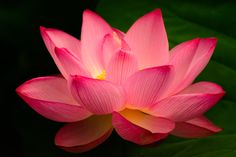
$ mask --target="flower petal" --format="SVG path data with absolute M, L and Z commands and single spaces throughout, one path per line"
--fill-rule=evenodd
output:
M 73 54 L 76 58 L 80 58 L 80 41 L 75 38 L 72 36 L 60 30 L 50 28 L 46 28 L 41 26 L 40 29 L 42 38 L 43 38 L 45 44 L 53 59 L 58 68 L 63 75 L 65 75 L 66 72 L 64 68 L 61 64 L 55 53 L 55 47 L 61 48 L 65 48 Z
M 83 14 L 83 19 L 81 39 L 81 49 L 82 53 L 81 54 L 82 60 L 86 67 L 90 72 L 95 77 L 101 73 L 104 69 L 104 66 L 102 62 L 102 46 L 105 35 L 110 34 L 113 32 L 111 27 L 99 16 L 91 11 L 87 10 L 85 10 Z
M 118 111 L 124 108 L 125 99 L 124 94 L 124 92 L 122 88 L 111 83 L 107 81 L 88 78 L 80 76 L 72 76 L 70 83 L 72 94 L 80 104 L 86 108 L 86 109 L 95 114 L 106 114 L 111 113 L 114 111 Z
M 135 58 L 131 54 L 121 51 L 120 51 L 113 55 L 113 56 L 110 61 L 110 62 L 106 71 L 107 71 L 107 80 L 111 81 L 111 82 L 119 84 L 123 84 L 131 74 L 133 74 L 136 70 L 137 72 L 137 62 Z
M 114 54 L 120 51 L 123 51 L 130 52 L 130 48 L 128 44 L 127 43 L 124 38 L 125 34 L 119 30 L 113 28 L 113 30 L 112 34 L 107 34 L 104 38 L 103 47 L 102 45 L 103 60 L 106 67 L 107 67 L 109 62 Z
M 173 135 L 186 138 L 199 138 L 206 137 L 212 135 L 221 131 L 222 129 L 215 125 L 209 120 L 205 117 L 204 116 L 200 116 L 200 117 L 195 118 L 185 122 L 180 122 L 176 123 L 176 127 L 175 128 L 171 133 Z
M 53 58 L 54 57 L 55 57 L 54 51 L 55 47 L 61 48 L 65 48 L 73 54 L 76 58 L 80 58 L 80 41 L 74 37 L 60 30 L 55 29 L 51 28 L 46 28 L 41 26 L 40 29 L 41 35 L 45 43 L 45 44 L 49 51 Z
M 94 148 L 104 142 L 110 135 L 112 131 L 111 118 L 110 114 L 109 116 L 105 115 L 107 116 L 92 116 L 89 118 L 82 121 L 71 123 L 66 125 L 59 130 L 56 135 L 55 140 L 55 144 L 63 149 L 64 149 L 71 152 L 84 152 Z
M 169 54 L 168 41 L 163 21 L 162 16 L 161 9 L 157 9 L 145 15 L 137 20 L 128 31 L 126 37 L 126 39 L 130 47 L 132 52 L 134 53 L 137 58 L 139 64 L 139 68 L 142 69 L 150 67 L 163 65 L 167 63 L 169 59 Z
M 160 67 L 155 67 L 142 70 L 139 71 L 132 75 L 126 82 L 124 88 L 125 86 L 128 96 L 128 108 L 137 109 L 142 109 L 147 108 L 154 103 L 161 99 L 165 96 L 165 93 L 168 88 L 169 83 L 171 78 L 172 78 L 172 70 L 171 66 L 162 66 Z
M 119 113 L 127 120 L 136 125 L 153 133 L 168 133 L 174 129 L 175 125 L 176 124 L 172 121 L 165 118 L 152 116 L 153 115 L 149 115 L 140 111 L 136 110 L 125 109 Z
M 187 86 L 191 84 L 198 75 L 205 67 L 210 59 L 213 53 L 214 49 L 216 45 L 216 39 L 214 38 L 204 38 L 202 39 L 197 39 L 185 42 L 181 44 L 176 46 L 175 48 L 171 50 L 171 63 L 169 64 L 173 64 L 175 68 L 176 67 L 177 67 L 176 71 L 177 79 L 175 82 L 175 88 L 173 85 L 173 92 L 176 93 L 187 87 Z M 195 47 L 197 43 L 197 48 L 196 50 Z M 188 48 L 188 47 L 193 47 L 189 49 Z M 194 51 L 195 48 L 195 52 Z
M 43 116 L 49 119 L 56 121 L 67 122 L 71 122 L 81 120 L 86 118 L 90 116 L 92 114 L 86 110 L 77 103 L 72 97 L 67 87 L 67 83 L 66 80 L 60 77 L 53 76 L 49 76 L 47 77 L 41 77 L 30 80 L 26 82 L 16 89 L 17 92 L 22 99 L 29 104 L 30 108 L 31 107 L 37 112 Z
M 91 75 L 88 72 L 78 59 L 66 49 L 64 48 L 57 48 L 56 46 L 55 51 L 55 53 L 62 66 L 64 70 L 63 73 L 62 73 L 65 78 L 68 79 L 70 75 L 80 75 L 89 77 Z
M 138 126 L 134 124 L 133 124 L 124 118 L 123 116 L 116 112 L 114 112 L 112 118 L 112 123 L 117 133 L 124 139 L 140 145 L 146 145 L 151 144 L 167 137 L 169 135 L 166 133 L 154 133 L 154 134 L 149 131 Z
M 175 72 L 175 77 L 172 83 L 172 91 L 175 90 L 175 89 L 183 79 L 191 64 L 197 49 L 199 42 L 200 39 L 196 38 L 198 39 L 191 40 L 178 45 L 171 50 L 170 53 L 171 53 L 170 60 L 169 64 L 174 66 Z
M 225 92 L 223 90 L 219 85 L 209 82 L 200 82 L 192 85 L 188 87 L 176 95 L 167 98 L 159 102 L 153 106 L 149 109 L 152 115 L 164 117 L 171 119 L 175 121 L 185 121 L 201 115 L 205 112 L 207 111 L 220 100 L 223 96 Z
M 103 59 L 105 66 L 108 66 L 109 62 L 114 54 L 120 51 L 121 47 L 121 44 L 116 40 L 121 40 L 119 39 L 113 39 L 115 38 L 114 35 L 110 34 L 107 34 L 104 38 L 103 46 L 102 47 L 102 51 Z

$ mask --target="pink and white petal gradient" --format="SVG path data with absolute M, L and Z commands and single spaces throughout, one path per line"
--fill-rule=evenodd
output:
M 139 109 L 143 109 L 147 108 L 151 105 L 157 101 L 162 99 L 165 95 L 166 93 L 165 92 L 169 87 L 170 82 L 172 78 L 172 66 L 162 66 L 158 67 L 154 67 L 138 71 L 129 78 L 126 82 L 124 86 L 127 92 L 127 106 L 128 108 Z
M 112 34 L 113 31 L 111 27 L 99 16 L 91 11 L 87 10 L 85 10 L 83 14 L 83 20 L 81 36 L 81 52 L 82 50 L 81 56 L 83 63 L 90 72 L 95 77 L 101 73 L 104 69 L 105 68 L 103 63 L 102 54 L 102 48 L 104 40 L 105 35 L 110 34 Z
M 107 80 L 111 81 L 112 82 L 120 85 L 124 84 L 124 83 L 129 77 L 131 75 L 138 70 L 137 61 L 135 57 L 131 54 L 122 51 L 118 51 L 120 52 L 115 53 L 111 59 L 108 65 L 107 70 Z
M 86 118 L 90 116 L 92 114 L 88 111 L 74 100 L 74 99 L 71 95 L 67 87 L 67 82 L 64 78 L 60 77 L 52 76 L 48 76 L 46 77 L 41 77 L 30 80 L 26 82 L 17 88 L 17 92 L 22 99 L 26 102 L 37 112 L 43 116 L 47 118 L 55 121 L 66 122 L 72 122 L 81 120 Z
M 85 10 L 83 14 L 83 20 L 81 34 L 81 41 L 70 35 L 62 31 L 56 29 L 40 27 L 42 37 L 47 48 L 63 77 L 55 76 L 49 76 L 36 78 L 26 82 L 17 88 L 17 92 L 22 99 L 38 113 L 49 119 L 61 122 L 71 122 L 60 129 L 56 135 L 55 140 L 55 144 L 66 151 L 73 152 L 83 152 L 91 150 L 106 140 L 112 132 L 113 127 L 122 138 L 131 142 L 141 145 L 148 145 L 166 138 L 170 134 L 181 137 L 190 138 L 196 138 L 205 137 L 220 132 L 222 129 L 216 126 L 203 115 L 221 99 L 225 93 L 222 87 L 214 83 L 208 82 L 203 82 L 193 83 L 194 80 L 207 64 L 211 57 L 216 45 L 216 38 L 198 38 L 184 42 L 169 50 L 169 46 L 166 32 L 160 9 L 156 9 L 137 19 L 126 33 L 112 27 L 101 17 L 95 13 L 89 10 Z
M 60 62 L 60 64 L 64 70 L 63 72 L 62 70 L 62 75 L 67 79 L 69 79 L 70 75 L 79 75 L 89 77 L 91 77 L 89 72 L 88 72 L 84 66 L 79 60 L 78 58 L 77 58 L 71 53 L 66 49 L 64 48 L 59 48 L 55 47 L 55 53 L 57 57 Z
M 70 82 L 70 86 L 72 94 L 80 104 L 84 107 L 89 111 L 95 114 L 108 114 L 113 112 L 114 111 L 119 111 L 123 109 L 124 107 L 125 99 L 125 95 L 124 91 L 121 87 L 111 83 L 107 81 L 94 79 L 78 76 L 72 76 Z
M 171 96 L 153 105 L 149 110 L 152 115 L 166 117 L 175 121 L 184 121 L 192 119 L 201 115 L 207 111 L 221 99 L 225 93 L 221 87 L 216 84 L 208 82 L 200 82 L 192 85 L 188 87 L 179 93 L 173 96 Z
M 178 45 L 170 51 L 171 55 L 169 64 L 174 66 L 175 68 L 175 81 L 173 82 L 173 86 L 170 92 L 170 93 L 174 94 L 180 91 L 190 85 L 199 74 L 205 67 L 209 61 L 212 55 L 216 45 L 216 41 L 218 41 L 214 38 L 198 38 L 193 40 L 192 40 L 182 43 Z
M 102 143 L 109 137 L 111 133 L 113 128 L 111 124 L 111 116 L 105 116 L 92 116 L 89 118 L 85 120 L 68 124 L 61 128 L 57 133 L 55 139 L 55 144 L 63 149 L 64 149 L 71 152 L 84 152 L 94 148 L 95 147 Z
M 165 30 L 164 23 L 162 18 L 162 14 L 160 9 L 157 9 L 143 16 L 136 21 L 131 27 L 128 31 L 125 38 L 131 49 L 132 53 L 134 53 L 137 58 L 139 64 L 139 68 L 141 69 L 158 66 L 168 64 L 169 56 L 168 48 L 169 50 L 167 35 Z

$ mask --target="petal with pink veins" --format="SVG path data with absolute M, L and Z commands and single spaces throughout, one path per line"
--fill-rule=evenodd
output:
M 55 53 L 55 47 L 61 48 L 65 48 L 72 53 L 75 57 L 79 59 L 80 57 L 80 41 L 72 36 L 60 30 L 50 28 L 46 28 L 41 26 L 40 28 L 41 34 L 42 37 L 46 46 L 52 57 L 58 68 L 63 75 L 67 72 L 66 71 L 60 62 Z
M 132 123 L 126 119 L 120 114 L 116 112 L 114 112 L 112 116 L 112 123 L 117 133 L 124 139 L 137 144 L 142 145 L 146 145 L 151 144 L 155 142 L 159 141 L 167 137 L 169 135 L 166 133 L 152 133 L 149 131 Z
M 90 116 L 92 114 L 89 112 L 77 103 L 72 96 L 71 96 L 67 86 L 67 81 L 64 79 L 60 77 L 52 76 L 49 76 L 45 77 L 41 77 L 30 80 L 19 86 L 16 90 L 20 97 L 21 96 L 24 101 L 37 112 L 47 118 L 55 121 L 66 122 L 72 122 L 81 120 L 86 118 Z
M 128 31 L 125 39 L 128 43 L 131 49 L 131 50 L 137 58 L 139 64 L 139 68 L 142 69 L 157 66 L 164 65 L 168 63 L 169 57 L 169 49 L 167 35 L 165 30 L 164 23 L 162 18 L 162 14 L 160 9 L 156 9 L 140 18 L 134 23 Z
M 103 46 L 102 47 L 102 51 L 103 59 L 105 66 L 108 66 L 108 64 L 110 60 L 114 54 L 120 51 L 121 47 L 121 43 L 120 42 L 122 41 L 118 41 L 121 39 L 113 39 L 115 38 L 114 35 L 110 34 L 107 34 L 104 38 Z M 116 38 L 118 38 L 117 36 Z
M 113 31 L 111 27 L 99 16 L 95 13 L 89 10 L 85 10 L 83 14 L 83 20 L 81 36 L 81 54 L 82 60 L 86 67 L 94 77 L 95 77 L 101 73 L 104 69 L 102 53 L 102 46 L 104 41 L 104 37 L 108 34 L 112 34 Z
M 171 96 L 153 105 L 149 110 L 150 114 L 157 116 L 165 117 L 175 121 L 186 121 L 194 118 L 201 115 L 207 111 L 213 106 L 222 98 L 225 93 L 223 89 L 218 85 L 210 82 L 200 82 L 192 85 L 188 87 L 176 95 Z
M 105 67 L 109 66 L 109 62 L 114 54 L 120 51 L 123 51 L 130 52 L 130 48 L 127 43 L 124 39 L 124 35 L 123 32 L 119 31 L 120 30 L 112 29 L 114 30 L 112 34 L 108 34 L 104 37 L 104 41 L 102 47 L 103 63 L 104 61 Z
M 109 137 L 112 132 L 113 128 L 112 129 L 111 116 L 109 115 L 105 115 L 107 116 L 102 115 L 104 116 L 92 116 L 85 120 L 68 124 L 61 128 L 57 133 L 55 139 L 55 144 L 61 148 L 70 152 L 83 152 L 88 151 L 96 147 L 102 143 Z
M 88 78 L 80 76 L 72 76 L 70 82 L 70 86 L 72 93 L 72 94 L 80 104 L 86 108 L 86 109 L 95 114 L 108 114 L 113 112 L 114 111 L 119 111 L 123 109 L 124 108 L 125 98 L 124 91 L 120 86 L 116 85 L 104 80 L 100 80 Z
M 131 76 L 129 77 L 124 86 L 126 90 L 128 96 L 127 101 L 128 105 L 127 107 L 134 109 L 139 109 L 143 110 L 164 97 L 165 97 L 167 89 L 169 88 L 169 85 L 172 78 L 172 66 L 159 66 L 161 67 L 156 67 L 145 69 L 138 71 Z
M 189 138 L 200 138 L 209 136 L 217 133 L 221 131 L 222 129 L 215 125 L 209 120 L 205 117 L 203 116 L 199 116 L 199 117 L 189 120 L 185 122 L 177 122 L 176 125 L 175 129 L 171 132 L 172 135 L 180 137 Z
M 84 65 L 71 53 L 66 49 L 64 48 L 57 48 L 56 46 L 55 51 L 55 53 L 62 66 L 64 70 L 63 73 L 62 73 L 65 78 L 68 79 L 70 75 L 80 75 L 88 77 L 90 76 L 89 72 L 85 69 Z
M 172 121 L 168 119 L 160 117 L 156 117 L 145 113 L 138 110 L 134 110 L 126 109 L 122 111 L 121 110 L 120 115 L 121 115 L 127 120 L 136 125 L 153 133 L 168 133 L 174 129 L 175 125 L 176 124 Z
M 201 39 L 197 39 L 185 42 L 177 46 L 171 50 L 171 61 L 173 64 L 175 68 L 176 65 L 177 69 L 176 74 L 178 78 L 173 87 L 173 92 L 176 93 L 180 91 L 185 88 L 193 82 L 194 80 L 205 67 L 209 61 L 212 55 L 216 45 L 216 41 L 218 41 L 214 38 L 203 38 Z M 193 43 L 198 43 L 195 52 L 192 50 L 195 49 L 195 44 Z M 193 49 L 191 49 L 188 50 L 188 48 L 191 44 Z
M 194 56 L 198 47 L 199 41 L 200 39 L 196 38 L 198 39 L 191 40 L 178 45 L 171 50 L 170 53 L 171 53 L 170 60 L 169 64 L 174 66 L 175 74 L 172 84 L 171 93 L 176 88 L 183 79 L 191 64 Z
M 132 54 L 121 51 L 120 51 L 116 53 L 115 53 L 111 59 L 109 63 L 106 72 L 107 70 L 107 75 L 106 79 L 114 83 L 121 84 L 122 84 L 126 81 L 128 77 L 134 73 L 134 72 L 138 70 L 137 64 L 137 60 L 136 59 Z
M 80 58 L 81 48 L 80 41 L 74 37 L 60 30 L 55 29 L 51 28 L 46 28 L 41 26 L 40 29 L 41 35 L 47 48 L 52 56 L 55 57 L 54 51 L 55 47 L 61 48 L 65 48 L 72 53 L 75 57 L 79 59 Z

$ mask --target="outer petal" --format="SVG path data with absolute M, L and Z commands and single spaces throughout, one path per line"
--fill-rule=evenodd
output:
M 139 68 L 143 69 L 146 68 L 150 67 L 163 65 L 167 63 L 169 59 L 169 54 L 168 41 L 163 21 L 161 12 L 160 8 L 155 10 L 145 15 L 137 20 L 128 31 L 127 34 L 126 39 L 128 43 L 130 46 L 131 50 L 135 55 L 137 58 L 139 64 Z
M 85 10 L 83 16 L 83 21 L 81 39 L 81 48 L 82 52 L 81 56 L 84 64 L 85 64 L 87 68 L 92 74 L 95 77 L 101 73 L 104 69 L 104 65 L 102 65 L 102 45 L 104 41 L 104 36 L 113 32 L 111 27 L 99 16 L 91 11 L 87 10 Z
M 141 109 L 143 110 L 151 105 L 165 96 L 165 92 L 168 88 L 169 83 L 171 78 L 172 78 L 172 70 L 171 66 L 163 66 L 159 67 L 155 67 L 139 71 L 132 75 L 126 82 L 124 88 L 125 86 L 128 96 L 128 105 L 127 107 L 135 109 Z
M 111 116 L 93 116 L 85 120 L 73 123 L 68 124 L 61 128 L 56 135 L 55 140 L 55 144 L 63 149 L 64 149 L 71 152 L 84 152 L 94 148 L 104 142 L 110 135 L 112 131 L 111 118 Z
M 200 39 L 196 38 L 198 39 L 191 40 L 178 45 L 172 49 L 170 53 L 171 53 L 170 62 L 169 64 L 174 66 L 175 72 L 175 77 L 172 83 L 172 90 L 176 90 L 175 89 L 183 79 L 191 64 L 197 49 L 199 42 Z
M 106 114 L 111 113 L 114 111 L 118 111 L 124 108 L 125 98 L 123 89 L 109 82 L 103 80 L 99 80 L 77 76 L 73 76 L 71 79 L 70 83 L 72 94 L 81 105 L 83 105 L 86 109 L 95 114 Z
M 197 138 L 206 137 L 216 133 L 221 132 L 219 131 L 223 130 L 215 125 L 205 117 L 204 116 L 200 116 L 200 117 L 195 118 L 185 122 L 182 122 L 176 123 L 176 128 L 170 133 L 176 136 L 188 138 Z
M 78 59 L 66 49 L 64 48 L 57 48 L 56 46 L 55 51 L 55 53 L 58 58 L 64 70 L 63 73 L 62 73 L 65 78 L 68 79 L 70 75 L 80 75 L 89 77 L 91 75 L 88 72 Z
M 116 131 L 120 136 L 126 140 L 127 140 L 140 145 L 146 145 L 151 144 L 167 137 L 169 135 L 166 133 L 156 133 L 154 134 L 147 130 L 140 127 L 136 125 L 131 123 L 118 113 L 114 112 L 113 115 L 112 119 L 112 123 Z
M 185 42 L 177 46 L 173 49 L 171 51 L 171 63 L 169 64 L 173 64 L 176 68 L 177 67 L 176 71 L 177 79 L 175 83 L 175 85 L 173 85 L 173 92 L 176 93 L 183 89 L 192 83 L 193 81 L 198 75 L 205 67 L 209 61 L 213 53 L 214 49 L 216 45 L 216 39 L 214 38 L 207 38 L 203 39 L 196 39 L 191 41 Z M 196 44 L 197 42 L 197 49 L 195 49 Z M 193 47 L 189 49 L 188 48 L 188 47 Z
M 54 57 L 55 57 L 54 51 L 55 47 L 61 48 L 65 48 L 73 54 L 76 58 L 80 58 L 80 41 L 74 37 L 60 30 L 50 28 L 46 28 L 41 26 L 40 29 L 41 34 L 46 46 L 47 47 L 49 51 L 53 58 Z
M 91 115 L 91 113 L 86 110 L 82 107 L 73 99 L 68 90 L 66 80 L 60 77 L 50 76 L 46 77 L 42 77 L 36 78 L 26 82 L 16 89 L 17 93 L 37 112 L 47 118 L 52 120 L 64 122 L 71 122 L 76 121 L 87 118 L 87 117 Z
M 126 119 L 132 123 L 153 133 L 168 133 L 173 130 L 175 126 L 174 122 L 165 118 L 152 116 L 137 110 L 134 110 L 126 109 L 120 112 L 120 114 Z
M 58 68 L 63 75 L 65 75 L 66 71 L 62 65 L 60 61 L 57 57 L 55 53 L 55 47 L 61 48 L 65 48 L 73 54 L 76 58 L 80 58 L 80 41 L 66 33 L 60 30 L 49 28 L 40 27 L 41 35 L 47 48 L 51 55 Z
M 113 55 L 113 56 L 111 59 L 109 64 L 107 68 L 107 80 L 108 80 L 115 83 L 119 84 L 123 84 L 131 74 L 133 74 L 138 69 L 137 64 L 136 58 L 130 54 L 122 51 L 120 51 Z
M 159 102 L 149 109 L 150 113 L 156 116 L 159 116 L 166 117 L 175 121 L 185 121 L 201 115 L 205 112 L 207 111 L 213 106 L 223 97 L 224 93 L 225 93 L 221 87 L 216 84 L 208 82 L 199 82 L 188 87 L 178 94 L 167 98 Z

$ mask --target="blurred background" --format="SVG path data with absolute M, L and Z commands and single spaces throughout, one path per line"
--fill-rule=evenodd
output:
M 28 0 L 0 0 L 0 16 L 1 72 L 2 101 L 1 104 L 1 147 L 0 156 L 5 157 L 17 156 L 22 157 L 101 157 L 109 156 L 118 157 L 150 157 L 154 156 L 177 157 L 187 157 L 191 156 L 200 157 L 231 157 L 236 156 L 236 63 L 236 2 L 223 0 L 225 1 L 200 0 L 196 1 L 174 0 L 90 0 L 68 1 L 42 0 L 38 1 Z M 80 34 L 82 13 L 84 9 L 90 9 L 97 12 L 109 22 L 114 27 L 126 31 L 137 18 L 150 11 L 156 8 L 161 8 L 162 10 L 170 44 L 170 47 L 187 40 L 199 37 L 218 37 L 218 42 L 217 47 L 211 61 L 205 70 L 197 79 L 197 81 L 202 80 L 215 82 L 223 86 L 227 93 L 223 100 L 207 113 L 208 117 L 225 130 L 219 134 L 208 138 L 189 140 L 171 137 L 160 145 L 149 147 L 140 147 L 123 140 L 114 133 L 106 142 L 95 149 L 89 152 L 81 154 L 73 154 L 65 152 L 54 146 L 54 138 L 56 131 L 64 124 L 54 122 L 46 119 L 40 116 L 24 103 L 15 93 L 15 88 L 25 81 L 35 77 L 57 74 L 58 71 L 44 45 L 39 32 L 39 26 L 51 27 L 60 29 L 80 39 Z

